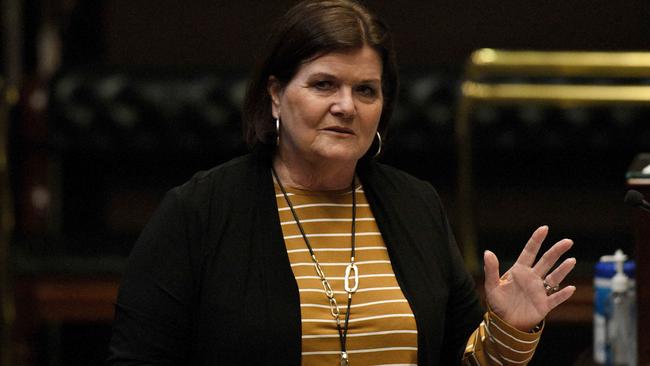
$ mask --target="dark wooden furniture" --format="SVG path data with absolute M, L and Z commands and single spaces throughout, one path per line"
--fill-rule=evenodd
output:
M 614 156 L 643 151 L 648 141 L 644 132 L 627 130 L 631 125 L 621 115 L 632 111 L 629 107 L 641 108 L 643 115 L 650 104 L 650 85 L 646 82 L 650 74 L 650 52 L 599 52 L 519 51 L 479 49 L 468 58 L 457 103 L 455 132 L 458 152 L 457 229 L 466 263 L 475 273 L 480 271 L 479 255 L 486 240 L 495 241 L 499 235 L 487 238 L 484 232 L 507 227 L 508 223 L 528 221 L 529 225 L 539 225 L 541 217 L 552 228 L 565 230 L 577 241 L 576 232 L 594 232 L 588 241 L 600 243 L 598 252 L 603 254 L 613 250 L 604 246 L 614 232 L 623 231 L 620 225 L 624 216 L 619 197 L 623 189 L 620 178 L 626 168 Z M 516 221 L 504 219 L 505 207 L 518 216 Z M 503 141 L 503 146 L 494 148 L 495 141 Z M 568 221 L 560 218 L 567 213 Z
M 36 357 L 34 347 L 34 339 L 40 327 L 73 322 L 109 323 L 113 320 L 115 298 L 119 287 L 119 276 L 112 275 L 78 276 L 56 274 L 33 276 L 20 278 L 15 284 L 16 292 L 17 317 L 14 331 L 15 335 L 13 344 L 14 356 L 14 365 L 30 366 L 36 364 Z M 593 291 L 591 278 L 579 278 L 569 280 L 578 287 L 573 297 L 559 308 L 550 313 L 546 324 L 563 326 L 586 325 L 591 324 L 593 309 L 592 305 Z M 482 278 L 476 278 L 478 291 L 482 293 Z
M 647 285 L 650 281 L 650 266 L 648 266 L 650 258 L 650 213 L 639 209 L 634 212 L 632 219 L 635 236 L 635 248 L 634 257 L 637 264 L 636 268 L 638 323 L 638 366 L 646 366 L 650 365 L 650 339 L 647 335 L 647 330 L 650 325 L 650 295 L 650 289 Z M 650 197 L 650 175 L 646 177 L 631 177 L 628 171 L 628 187 L 639 191 L 647 197 Z
M 13 351 L 13 365 L 21 365 L 28 366 L 37 364 L 36 336 L 43 327 L 57 327 L 62 324 L 69 323 L 96 323 L 111 324 L 114 314 L 114 306 L 119 284 L 119 276 L 113 275 L 82 275 L 41 274 L 19 277 L 15 283 L 15 289 L 16 317 L 12 347 Z

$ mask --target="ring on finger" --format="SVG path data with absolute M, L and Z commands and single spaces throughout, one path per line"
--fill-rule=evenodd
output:
M 543 281 L 544 288 L 546 292 L 547 295 L 551 295 L 556 292 L 559 291 L 559 285 L 550 285 L 545 278 Z

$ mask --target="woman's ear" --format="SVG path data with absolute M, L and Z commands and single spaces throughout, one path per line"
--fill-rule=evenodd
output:
M 267 89 L 271 99 L 272 107 L 272 113 L 274 118 L 280 118 L 280 101 L 282 93 L 282 88 L 278 79 L 274 76 L 269 76 L 267 85 Z

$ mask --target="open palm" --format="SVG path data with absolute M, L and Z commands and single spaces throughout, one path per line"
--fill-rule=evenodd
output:
M 559 285 L 574 267 L 576 262 L 575 258 L 569 258 L 563 261 L 560 265 L 547 275 L 562 255 L 572 246 L 573 242 L 568 239 L 561 240 L 555 244 L 535 263 L 536 258 L 542 243 L 548 234 L 548 226 L 542 226 L 534 232 L 513 266 L 501 276 L 499 272 L 499 264 L 496 255 L 489 250 L 484 253 L 485 288 L 487 302 L 493 312 L 512 326 L 523 331 L 529 331 L 542 321 L 551 310 L 568 299 L 575 291 L 575 286 L 567 286 L 553 294 L 548 294 L 544 284 L 544 280 L 552 286 Z

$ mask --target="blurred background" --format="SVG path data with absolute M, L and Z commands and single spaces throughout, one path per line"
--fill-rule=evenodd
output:
M 192 174 L 247 152 L 241 138 L 240 109 L 248 75 L 274 21 L 295 2 L 288 0 L 262 1 L 0 0 L 2 55 L 0 59 L 0 138 L 1 176 L 0 210 L 3 323 L 2 338 L 11 345 L 1 351 L 6 365 L 101 365 L 107 354 L 113 303 L 126 255 L 165 191 L 189 179 Z M 532 230 L 543 223 L 551 226 L 551 242 L 570 236 L 576 243 L 572 252 L 580 265 L 567 281 L 580 284 L 568 310 L 557 309 L 549 321 L 533 365 L 588 364 L 592 340 L 591 269 L 600 256 L 619 248 L 634 255 L 632 213 L 622 205 L 628 167 L 636 154 L 650 151 L 650 107 L 640 105 L 555 106 L 531 102 L 527 104 L 478 106 L 471 110 L 473 198 L 471 210 L 476 238 L 470 257 L 490 247 L 506 264 L 514 258 Z M 520 50 L 646 51 L 650 46 L 650 3 L 644 0 L 614 1 L 455 0 L 401 1 L 365 1 L 393 30 L 402 79 L 401 94 L 380 160 L 434 183 L 445 202 L 455 228 L 466 214 L 458 209 L 458 143 L 455 125 L 467 61 L 473 51 L 480 48 Z M 554 76 L 541 81 L 549 84 L 573 81 Z M 614 83 L 603 77 L 578 82 Z M 520 74 L 506 81 L 514 83 L 528 79 Z M 634 83 L 650 86 L 650 75 Z

